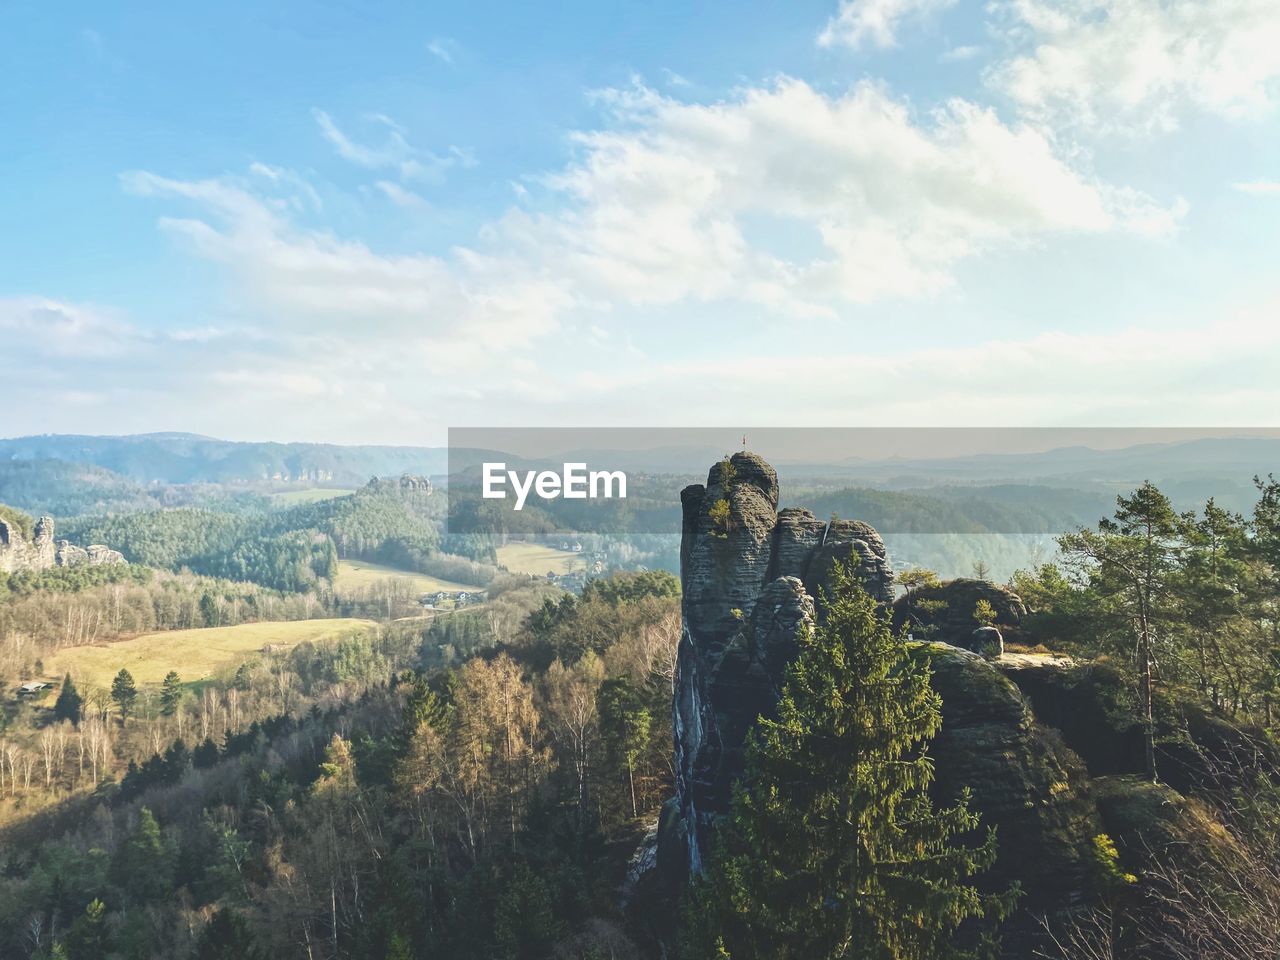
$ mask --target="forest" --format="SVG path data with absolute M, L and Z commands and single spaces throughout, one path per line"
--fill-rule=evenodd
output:
M 930 744 L 943 728 L 947 701 L 932 685 L 938 574 L 920 567 L 899 574 L 894 615 L 864 594 L 853 575 L 833 574 L 824 615 L 802 642 L 776 710 L 748 738 L 741 785 L 703 875 L 675 885 L 643 865 L 657 816 L 674 791 L 672 698 L 681 635 L 681 581 L 667 572 L 612 573 L 589 581 L 578 596 L 529 577 L 494 579 L 481 607 L 407 620 L 366 613 L 381 622 L 334 639 L 249 655 L 235 671 L 193 685 L 185 681 L 179 651 L 160 686 L 145 689 L 123 668 L 108 690 L 65 676 L 44 705 L 8 699 L 0 723 L 0 953 L 23 958 L 1067 958 L 1278 956 L 1280 781 L 1273 732 L 1280 703 L 1280 482 L 1261 478 L 1247 516 L 1216 506 L 1183 512 L 1147 483 L 1117 498 L 1112 516 L 1059 536 L 1053 561 L 1017 573 L 998 589 L 1018 595 L 1027 614 L 1001 627 L 1011 656 L 1071 658 L 1066 684 L 1099 691 L 1096 709 L 1145 750 L 1148 783 L 1173 782 L 1219 837 L 1203 862 L 1119 846 L 1099 832 L 1082 899 L 1031 917 L 1017 883 L 992 886 L 1001 865 L 996 833 L 962 792 L 937 793 Z M 190 561 L 236 544 L 248 528 L 183 509 L 95 521 L 90 533 L 151 562 L 11 574 L 0 581 L 0 675 L 24 677 L 54 650 L 157 630 L 301 619 L 340 613 L 317 588 Z M 322 532 L 330 554 L 376 555 L 390 542 L 436 549 L 427 520 L 401 524 L 407 501 L 381 490 L 285 511 L 272 537 Z M 1251 757 L 1215 754 L 1213 774 L 1187 784 L 1188 718 L 1247 733 Z

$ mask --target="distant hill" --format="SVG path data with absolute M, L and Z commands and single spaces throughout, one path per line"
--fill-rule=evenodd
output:
M 192 434 L 164 433 L 114 437 L 70 435 L 43 435 L 0 440 L 0 461 L 58 460 L 72 463 L 97 465 L 140 484 L 243 483 L 277 480 L 359 486 L 375 475 L 440 474 L 446 471 L 447 452 L 441 447 L 343 446 L 331 444 L 224 441 Z
M 252 487 L 206 483 L 171 484 L 165 483 L 143 484 L 97 465 L 56 460 L 0 460 L 0 500 L 35 514 L 63 517 L 144 512 L 169 507 L 196 506 L 234 513 L 268 509 L 272 502 Z

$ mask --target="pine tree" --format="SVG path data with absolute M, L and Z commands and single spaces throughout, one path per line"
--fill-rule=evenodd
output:
M 195 948 L 194 960 L 265 960 L 266 954 L 258 945 L 247 923 L 241 915 L 226 907 L 216 912 L 200 935 Z
M 107 955 L 110 944 L 105 920 L 106 912 L 105 904 L 98 898 L 87 904 L 84 914 L 77 918 L 72 925 L 66 941 L 66 952 L 70 960 L 100 960 Z
M 122 668 L 113 680 L 111 690 L 111 698 L 118 706 L 122 721 L 126 721 L 132 712 L 137 699 L 138 693 L 135 682 L 127 669 Z
M 161 694 L 161 711 L 164 716 L 173 716 L 177 711 L 183 695 L 183 688 L 179 675 L 176 671 L 170 670 L 163 680 Z
M 60 721 L 69 721 L 78 726 L 83 706 L 83 698 L 79 695 L 69 672 L 65 677 L 58 697 L 53 707 L 54 717 Z
M 157 819 L 146 806 L 140 809 L 137 826 L 125 842 L 120 846 L 112 860 L 110 873 L 114 883 L 140 905 L 159 901 L 172 894 L 171 883 L 173 872 L 173 860 L 169 846 L 164 842 Z
M 1157 645 L 1168 642 L 1175 613 L 1171 594 L 1188 520 L 1175 512 L 1168 498 L 1150 482 L 1145 482 L 1131 495 L 1118 497 L 1115 518 L 1100 520 L 1097 531 L 1083 530 L 1059 538 L 1059 545 L 1069 562 L 1088 566 L 1091 584 L 1132 626 L 1147 775 L 1153 781 L 1157 779 L 1153 701 Z
M 697 884 L 685 939 L 685 956 L 699 960 L 929 960 L 962 955 L 952 943 L 958 925 L 967 918 L 1001 919 L 1011 909 L 1018 890 L 983 896 L 967 880 L 990 866 L 996 855 L 994 829 L 975 847 L 957 839 L 978 826 L 965 794 L 955 806 L 935 810 L 927 794 L 934 770 L 925 746 L 941 727 L 940 698 L 930 685 L 928 660 L 897 637 L 849 569 L 836 567 L 825 601 L 826 614 L 819 626 L 801 638 L 799 657 L 789 669 L 775 719 L 762 718 L 748 741 L 745 777 L 721 833 L 720 848 L 706 877 Z
M 600 687 L 597 699 L 601 735 L 607 755 L 617 771 L 625 771 L 630 798 L 631 816 L 638 816 L 635 780 L 635 766 L 648 741 L 652 724 L 652 716 L 638 690 L 625 678 L 607 679 Z
M 207 769 L 215 765 L 220 758 L 220 751 L 217 745 L 210 737 L 206 737 L 195 749 L 192 754 L 193 766 L 197 769 Z

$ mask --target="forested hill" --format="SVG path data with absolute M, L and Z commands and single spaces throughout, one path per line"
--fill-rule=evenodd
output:
M 374 446 L 346 446 L 312 443 L 236 442 L 180 433 L 166 433 L 116 437 L 69 435 L 43 435 L 0 440 L 0 460 L 55 460 L 100 466 L 139 483 L 236 483 L 278 480 L 321 482 L 354 486 L 374 475 L 437 474 L 445 472 L 446 456 L 443 448 Z
M 193 507 L 73 519 L 62 527 L 73 543 L 109 542 L 131 561 L 166 570 L 189 569 L 196 573 L 236 580 L 245 580 L 288 591 L 305 590 L 321 580 L 332 580 L 339 556 L 368 559 L 414 570 L 429 570 L 441 561 L 435 519 L 443 507 L 439 498 L 422 489 L 375 481 L 352 494 L 285 509 L 231 512 Z M 485 544 L 471 550 L 465 541 L 450 545 L 454 552 L 466 551 L 471 559 L 492 560 L 492 549 Z
M 39 460 L 0 460 L 0 501 L 37 515 L 50 515 L 61 518 L 85 515 L 146 511 L 160 508 L 197 505 L 227 511 L 268 508 L 270 500 L 250 489 L 212 484 L 144 484 L 93 464 L 43 459 Z

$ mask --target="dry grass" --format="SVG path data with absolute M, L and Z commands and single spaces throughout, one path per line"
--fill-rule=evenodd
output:
M 497 563 L 514 573 L 523 573 L 541 576 L 549 572 L 560 574 L 571 572 L 575 567 L 580 569 L 585 562 L 583 555 L 533 543 L 515 542 L 497 548 Z
M 412 590 L 419 593 L 439 591 L 476 591 L 477 587 L 445 580 L 425 574 L 406 571 L 358 560 L 352 561 L 340 561 L 338 575 L 335 581 L 335 591 L 340 595 L 350 595 L 389 580 L 406 581 L 412 584 Z
M 107 688 L 120 669 L 127 668 L 139 685 L 159 684 L 170 670 L 176 670 L 185 684 L 208 679 L 232 669 L 267 646 L 289 648 L 305 641 L 322 642 L 376 627 L 373 621 L 357 619 L 319 619 L 302 621 L 254 623 L 235 626 L 152 633 L 117 642 L 66 648 L 44 660 L 45 674 L 58 680 L 69 671 L 80 688 Z

